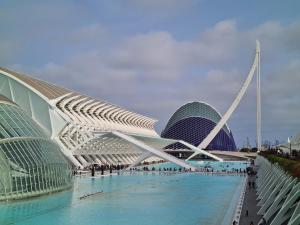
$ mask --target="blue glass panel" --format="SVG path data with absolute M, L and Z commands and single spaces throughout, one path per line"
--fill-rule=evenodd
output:
M 180 120 L 174 124 L 168 129 L 163 131 L 161 135 L 163 138 L 167 138 L 179 140 L 183 140 L 197 147 L 211 131 L 216 125 L 216 123 L 210 120 L 204 118 L 196 117 L 190 117 Z M 206 150 L 220 150 L 229 151 L 236 150 L 236 146 L 233 138 L 232 133 L 228 134 L 222 129 L 207 147 Z M 166 149 L 176 149 L 185 148 L 179 143 L 167 146 Z

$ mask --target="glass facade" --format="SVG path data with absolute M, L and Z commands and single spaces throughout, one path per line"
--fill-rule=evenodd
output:
M 72 175 L 70 166 L 60 151 L 59 146 L 49 139 L 40 127 L 16 105 L 10 102 L 0 101 L 0 200 L 17 199 L 44 194 L 65 189 L 72 186 Z
M 182 140 L 191 144 L 197 146 L 204 140 L 213 129 L 221 118 L 220 114 L 212 107 L 205 103 L 193 102 L 185 105 L 176 111 L 170 119 L 166 127 L 161 135 L 164 138 L 174 139 L 178 140 Z M 224 126 L 219 132 L 216 136 L 207 147 L 206 150 L 220 150 L 229 151 L 236 150 L 235 142 L 232 134 L 228 127 Z M 186 147 L 179 143 L 175 143 L 166 147 L 166 149 L 182 149 Z

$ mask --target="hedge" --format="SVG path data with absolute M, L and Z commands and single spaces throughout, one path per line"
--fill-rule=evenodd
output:
M 300 161 L 293 160 L 284 158 L 271 154 L 265 154 L 264 157 L 265 157 L 272 163 L 277 163 L 286 171 L 293 176 L 296 177 L 300 178 Z

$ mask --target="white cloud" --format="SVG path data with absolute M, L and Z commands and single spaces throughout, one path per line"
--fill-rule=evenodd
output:
M 122 40 L 112 48 L 108 48 L 106 52 L 101 48 L 78 54 L 69 59 L 64 63 L 50 63 L 34 71 L 45 79 L 89 94 L 94 96 L 98 96 L 137 111 L 160 119 L 159 128 L 162 129 L 168 118 L 180 105 L 192 100 L 206 101 L 213 105 L 222 112 L 226 111 L 240 88 L 250 68 L 255 47 L 255 38 L 260 39 L 262 44 L 263 116 L 264 134 L 265 138 L 269 138 L 295 132 L 300 126 L 298 114 L 300 110 L 300 85 L 300 62 L 292 57 L 298 49 L 295 39 L 299 33 L 297 29 L 300 25 L 296 23 L 288 26 L 284 26 L 276 22 L 268 22 L 248 30 L 240 30 L 233 19 L 220 22 L 203 32 L 194 40 L 179 41 L 169 32 L 161 31 L 135 35 Z M 255 130 L 255 82 L 238 108 L 230 122 L 236 137 L 240 139 L 250 136 Z M 87 39 L 102 35 L 102 26 L 92 25 L 80 32 L 79 38 Z M 276 62 L 284 58 L 285 65 Z
M 217 63 L 229 60 L 235 54 L 228 54 L 228 52 L 236 52 L 231 49 L 235 38 L 226 37 L 227 43 L 220 44 L 218 36 L 232 35 L 232 31 L 236 32 L 236 26 L 234 21 L 224 21 L 217 24 L 202 35 L 198 40 L 186 41 L 181 42 L 177 40 L 168 32 L 154 32 L 136 35 L 125 39 L 118 45 L 106 52 L 97 49 L 74 56 L 63 64 L 49 63 L 35 71 L 48 77 L 53 81 L 56 80 L 67 85 L 71 83 L 75 87 L 79 87 L 89 89 L 97 88 L 101 93 L 112 92 L 108 87 L 112 86 L 116 90 L 127 92 L 128 87 L 135 86 L 144 85 L 144 82 L 152 82 L 155 86 L 160 82 L 175 82 L 183 78 L 190 68 L 205 66 L 209 63 Z M 90 28 L 84 29 L 79 33 L 81 38 L 93 37 L 93 33 L 102 34 L 102 28 L 98 26 L 91 26 Z M 205 74 L 199 76 L 200 80 L 204 79 Z M 127 83 L 125 84 L 119 85 L 121 80 Z M 212 71 L 208 75 L 210 80 Z M 83 75 L 85 79 L 82 80 Z
M 178 41 L 168 32 L 152 32 L 144 34 L 141 34 L 128 38 L 109 53 L 108 58 L 108 62 L 111 66 L 126 69 L 135 69 L 142 72 L 143 74 L 151 79 L 173 79 L 183 74 L 183 70 L 189 66 L 200 66 L 212 63 L 214 64 L 226 62 L 235 57 L 238 49 L 237 42 L 239 37 L 237 33 L 235 21 L 229 21 L 224 21 L 217 24 L 213 27 L 200 35 L 199 39 L 188 41 Z
M 76 42 L 87 43 L 90 45 L 103 41 L 103 37 L 104 39 L 108 34 L 104 26 L 98 23 L 93 23 L 95 24 L 90 24 L 77 29 L 70 34 L 70 39 Z
M 18 45 L 11 41 L 5 40 L 1 40 L 1 36 L 0 39 L 0 61 L 3 64 L 8 61 L 9 61 L 14 58 L 14 57 L 18 52 Z
M 154 14 L 160 17 L 168 17 L 180 14 L 180 13 L 188 11 L 190 9 L 196 5 L 201 3 L 201 1 L 193 0 L 184 1 L 182 0 L 163 0 L 165 1 L 157 0 L 130 0 L 126 3 L 128 3 L 132 6 L 140 10 L 144 13 L 149 14 L 149 13 Z

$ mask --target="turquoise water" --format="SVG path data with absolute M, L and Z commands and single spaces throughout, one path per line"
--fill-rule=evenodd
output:
M 235 208 L 235 204 L 240 193 L 245 177 L 241 176 L 225 175 L 227 176 L 193 174 L 185 173 L 181 174 L 151 173 L 136 172 L 133 174 L 128 173 L 123 175 L 93 178 L 75 178 L 73 190 L 67 191 L 36 199 L 5 204 L 0 204 L 0 224 L 33 225 L 57 225 L 82 225 L 86 224 L 115 225 L 185 225 L 212 225 L 231 224 L 231 219 Z M 89 193 L 94 193 L 103 190 L 103 194 L 96 195 L 80 200 L 79 197 Z

